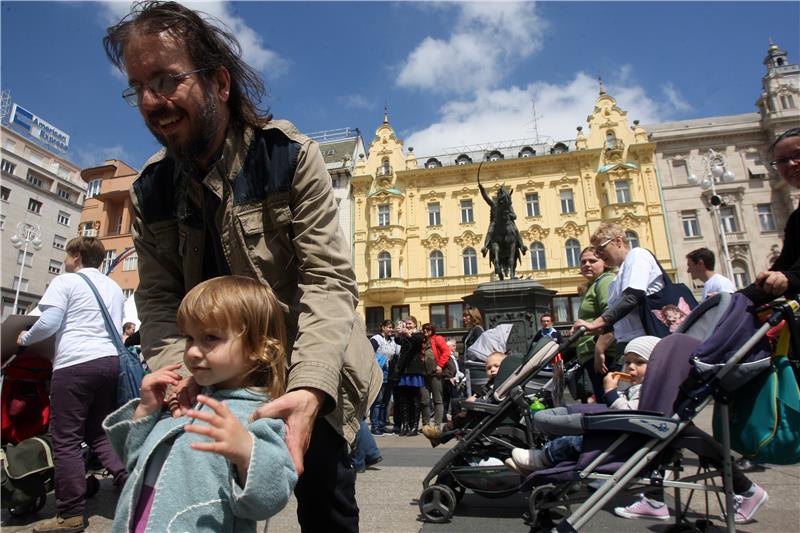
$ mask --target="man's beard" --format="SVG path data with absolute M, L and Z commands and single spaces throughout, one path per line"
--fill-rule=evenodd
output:
M 191 131 L 187 142 L 180 144 L 171 144 L 153 128 L 148 123 L 148 128 L 160 143 L 167 148 L 168 153 L 182 168 L 197 168 L 199 164 L 199 159 L 207 155 L 218 132 L 220 122 L 218 100 L 214 94 L 205 96 L 203 108 L 195 115 L 199 118 L 199 125 Z

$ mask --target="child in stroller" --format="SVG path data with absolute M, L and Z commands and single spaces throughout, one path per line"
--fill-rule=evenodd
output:
M 575 335 L 560 345 L 548 337 L 536 342 L 526 356 L 510 355 L 502 359 L 491 390 L 486 393 L 484 401 L 463 402 L 462 407 L 466 412 L 459 427 L 453 426 L 452 431 L 442 434 L 440 439 L 458 437 L 458 442 L 440 458 L 423 480 L 423 490 L 419 500 L 420 511 L 426 521 L 437 523 L 449 521 L 458 502 L 468 489 L 481 496 L 492 498 L 501 498 L 517 493 L 522 483 L 518 475 L 508 470 L 503 464 L 514 448 L 533 447 L 539 440 L 533 429 L 531 403 L 533 396 L 550 405 L 557 405 L 560 399 L 549 397 L 552 393 L 546 389 L 552 380 L 539 387 L 534 378 L 564 347 L 573 343 L 580 335 Z
M 708 328 L 709 333 L 686 328 L 661 340 L 653 350 L 641 391 L 639 410 L 621 414 L 596 406 L 574 406 L 535 413 L 534 424 L 536 430 L 557 435 L 584 435 L 579 458 L 534 471 L 523 484 L 523 490 L 531 490 L 531 514 L 537 527 L 551 527 L 550 509 L 561 515 L 565 507 L 569 517 L 558 526 L 558 530 L 579 531 L 614 495 L 623 490 L 632 495 L 643 489 L 657 491 L 663 501 L 662 488 L 675 488 L 676 523 L 684 525 L 689 502 L 684 508 L 679 490 L 725 493 L 725 503 L 721 505 L 729 532 L 735 531 L 734 523 L 748 523 L 768 499 L 766 492 L 747 478 L 730 458 L 730 438 L 723 432 L 721 444 L 692 424 L 692 420 L 709 402 L 712 394 L 717 394 L 718 403 L 724 406 L 724 396 L 748 379 L 762 362 L 769 362 L 769 346 L 763 346 L 763 337 L 786 311 L 777 312 L 760 328 L 749 311 L 752 303 L 740 294 L 717 297 L 689 322 Z M 683 450 L 691 451 L 698 457 L 701 467 L 695 475 L 681 476 Z M 573 491 L 580 484 L 591 479 L 604 482 L 585 501 Z M 724 471 L 722 487 L 712 482 Z M 571 504 L 582 502 L 578 508 L 570 511 Z M 669 473 L 681 479 L 670 480 Z M 634 504 L 620 510 L 633 510 Z
M 455 430 L 464 426 L 467 420 L 468 412 L 466 409 L 462 409 L 442 426 L 444 427 L 427 425 L 422 428 L 422 433 L 430 442 L 433 448 L 442 443 L 446 442 L 456 434 Z M 493 384 L 495 379 L 499 372 L 501 365 L 507 354 L 500 352 L 492 352 L 487 358 L 485 364 L 486 373 L 488 380 L 486 384 L 477 392 L 465 400 L 471 402 L 494 403 L 490 394 L 493 390 Z
M 641 385 L 646 373 L 651 352 L 660 338 L 651 336 L 643 336 L 635 339 L 626 346 L 624 373 L 612 372 L 604 376 L 604 390 L 606 402 L 611 409 L 634 410 L 638 407 Z M 543 469 L 565 461 L 574 461 L 579 457 L 583 439 L 582 435 L 568 435 L 551 440 L 542 448 L 523 449 L 515 448 L 506 463 L 508 467 L 517 472 L 530 472 Z M 617 391 L 621 379 L 630 383 L 630 387 L 622 391 Z

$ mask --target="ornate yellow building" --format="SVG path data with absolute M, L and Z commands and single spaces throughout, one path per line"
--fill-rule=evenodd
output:
M 516 271 L 518 277 L 531 277 L 558 293 L 552 304 L 556 323 L 565 324 L 573 321 L 578 302 L 577 288 L 584 281 L 579 272 L 579 253 L 601 221 L 614 221 L 625 227 L 632 245 L 641 245 L 653 251 L 667 271 L 673 269 L 654 162 L 655 148 L 636 120 L 631 127 L 624 112 L 602 88 L 594 109 L 588 118 L 589 135 L 579 126 L 575 141 L 532 143 L 501 143 L 418 160 L 411 147 L 406 151 L 385 116 L 366 154 L 356 164 L 352 181 L 355 211 L 354 232 L 354 259 L 363 312 L 372 330 L 382 319 L 413 315 L 423 322 L 431 321 L 448 330 L 462 328 L 463 297 L 473 292 L 477 285 L 491 280 L 492 268 L 481 254 L 491 211 L 479 192 L 477 177 L 480 162 L 480 181 L 492 197 L 501 184 L 511 189 L 517 225 L 529 250 Z

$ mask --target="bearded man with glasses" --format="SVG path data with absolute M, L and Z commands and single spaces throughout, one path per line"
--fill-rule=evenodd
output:
M 176 324 L 176 311 L 185 293 L 205 279 L 228 274 L 246 275 L 270 286 L 283 305 L 292 345 L 286 394 L 261 406 L 252 416 L 282 418 L 288 427 L 286 442 L 300 477 L 297 485 L 298 517 L 303 531 L 358 531 L 358 509 L 355 499 L 355 475 L 347 449 L 383 382 L 361 320 L 355 315 L 358 295 L 349 249 L 338 222 L 338 212 L 326 167 L 317 144 L 296 130 L 290 122 L 277 120 L 257 107 L 266 91 L 258 74 L 240 59 L 241 47 L 235 38 L 204 15 L 172 2 L 149 1 L 134 5 L 130 14 L 109 29 L 103 43 L 109 59 L 128 76 L 130 87 L 123 92 L 124 100 L 138 108 L 145 124 L 165 148 L 150 159 L 131 188 L 135 214 L 133 233 L 139 260 L 140 283 L 135 296 L 140 318 L 144 355 L 153 370 L 180 361 L 185 346 Z M 175 415 L 190 407 L 199 387 L 187 376 L 172 394 L 169 406 Z

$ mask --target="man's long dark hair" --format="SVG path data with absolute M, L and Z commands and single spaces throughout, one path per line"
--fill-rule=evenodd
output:
M 241 45 L 234 36 L 217 25 L 211 23 L 212 17 L 204 13 L 191 10 L 177 3 L 148 0 L 133 5 L 130 13 L 115 25 L 108 28 L 103 42 L 108 58 L 118 68 L 124 71 L 124 50 L 133 33 L 154 34 L 166 32 L 184 46 L 195 69 L 206 68 L 211 69 L 201 74 L 206 86 L 214 76 L 213 70 L 224 66 L 230 74 L 231 84 L 229 103 L 232 127 L 241 130 L 245 125 L 256 126 L 269 121 L 271 117 L 268 110 L 262 110 L 258 107 L 265 93 L 265 87 L 258 73 L 241 59 Z

